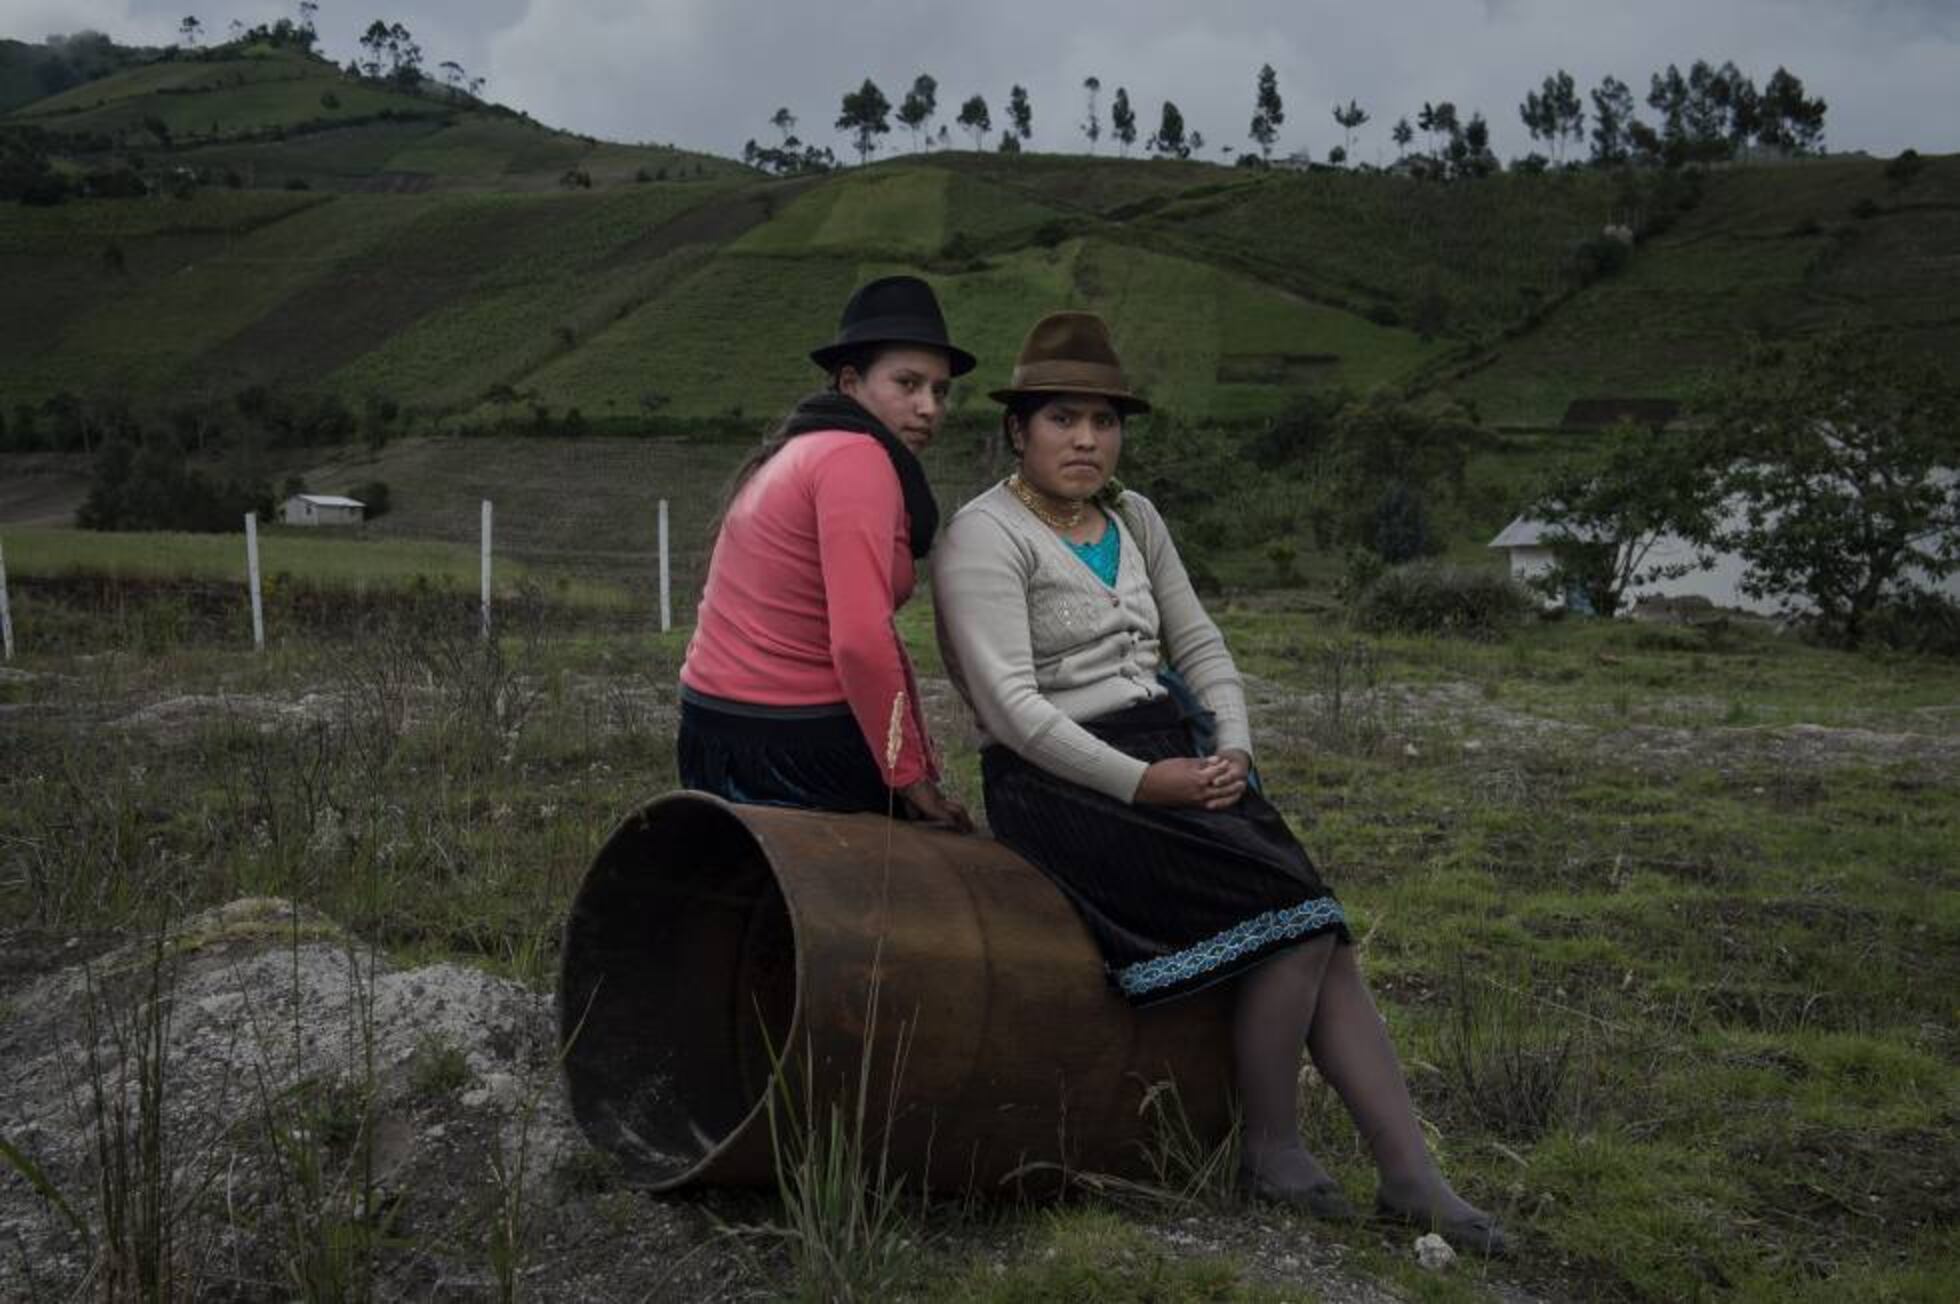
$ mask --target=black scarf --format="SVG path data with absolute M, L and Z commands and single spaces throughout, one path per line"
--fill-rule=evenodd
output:
M 898 440 L 886 426 L 854 399 L 834 391 L 820 391 L 801 399 L 779 428 L 783 439 L 814 432 L 838 430 L 868 434 L 877 439 L 890 459 L 898 477 L 909 522 L 909 548 L 915 560 L 927 555 L 939 525 L 939 511 L 921 464 L 915 454 Z

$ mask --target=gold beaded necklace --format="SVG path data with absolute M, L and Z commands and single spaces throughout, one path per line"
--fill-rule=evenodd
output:
M 1057 512 L 1047 506 L 1047 497 L 1026 483 L 1017 470 L 1008 480 L 1009 489 L 1040 521 L 1059 531 L 1072 531 L 1080 525 L 1086 508 L 1086 500 L 1068 498 L 1069 511 Z

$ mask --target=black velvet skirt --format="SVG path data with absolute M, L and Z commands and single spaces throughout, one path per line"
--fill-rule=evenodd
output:
M 1156 1004 L 1233 977 L 1273 954 L 1320 933 L 1332 932 L 1344 943 L 1351 941 L 1343 911 L 1278 812 L 1254 789 L 1226 811 L 1131 805 L 1050 774 L 997 744 L 982 752 L 985 806 L 992 833 L 1050 877 L 1072 901 L 1099 947 L 1109 980 L 1134 1005 Z M 1173 701 L 1159 699 L 1084 723 L 1089 733 L 1145 762 L 1195 755 L 1191 724 Z
M 904 813 L 903 803 L 896 802 L 854 716 L 845 704 L 804 708 L 773 708 L 729 702 L 683 691 L 676 745 L 679 776 L 684 787 L 707 792 L 737 803 L 789 806 L 840 812 Z

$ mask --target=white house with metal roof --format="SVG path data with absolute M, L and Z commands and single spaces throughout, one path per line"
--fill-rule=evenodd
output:
M 365 504 L 358 500 L 343 496 L 306 493 L 299 493 L 287 498 L 281 509 L 281 520 L 284 524 L 305 526 L 358 525 L 364 521 Z

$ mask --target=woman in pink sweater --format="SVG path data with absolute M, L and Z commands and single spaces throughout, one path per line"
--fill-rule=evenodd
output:
M 831 377 L 828 390 L 804 398 L 738 471 L 720 519 L 696 626 L 680 675 L 682 703 L 677 749 L 681 782 L 733 801 L 851 811 L 888 811 L 968 831 L 972 823 L 960 804 L 942 793 L 911 665 L 892 618 L 914 589 L 916 566 L 931 546 L 939 515 L 918 456 L 941 427 L 951 378 L 971 370 L 976 360 L 950 341 L 931 287 L 915 277 L 893 276 L 861 286 L 846 304 L 836 338 L 810 355 Z

